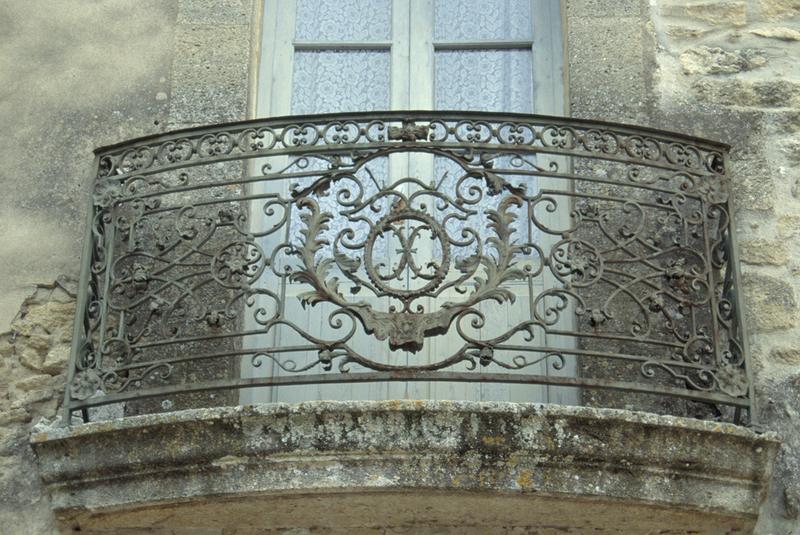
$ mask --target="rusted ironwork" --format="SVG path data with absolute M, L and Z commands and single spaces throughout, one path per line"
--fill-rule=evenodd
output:
M 553 117 L 463 112 L 377 112 L 357 114 L 277 118 L 178 131 L 99 149 L 65 409 L 67 415 L 88 407 L 174 393 L 274 385 L 384 381 L 484 381 L 612 389 L 672 396 L 743 409 L 752 414 L 752 388 L 741 318 L 725 145 L 650 129 Z M 259 377 L 230 376 L 193 381 L 190 367 L 213 359 L 259 367 L 268 361 L 275 372 Z M 564 367 L 565 360 L 624 363 L 629 371 L 617 378 L 583 372 L 567 377 L 540 372 Z M 512 319 L 501 322 L 490 316 L 513 305 Z M 447 352 L 428 350 L 432 340 L 447 338 Z

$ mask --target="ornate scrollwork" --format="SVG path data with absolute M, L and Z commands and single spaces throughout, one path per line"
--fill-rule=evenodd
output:
M 576 120 L 517 115 L 445 112 L 388 112 L 335 117 L 276 118 L 166 134 L 99 151 L 84 324 L 86 342 L 69 391 L 74 401 L 105 393 L 121 394 L 194 376 L 179 370 L 202 360 L 248 358 L 254 367 L 268 361 L 281 373 L 370 371 L 415 374 L 449 369 L 520 372 L 543 366 L 558 370 L 574 359 L 633 363 L 631 376 L 613 378 L 627 385 L 657 381 L 687 397 L 738 403 L 748 395 L 746 359 L 731 256 L 730 186 L 725 167 L 726 147 L 666 133 Z M 257 158 L 261 174 L 242 173 L 241 160 Z M 239 342 L 257 339 L 257 348 Z
M 381 340 L 388 339 L 390 348 L 417 352 L 423 348 L 424 338 L 445 333 L 454 319 L 466 310 L 487 299 L 501 302 L 514 299 L 514 294 L 503 288 L 502 284 L 516 278 L 525 279 L 525 273 L 516 267 L 515 257 L 523 248 L 511 242 L 512 225 L 516 217 L 509 209 L 523 202 L 511 192 L 499 202 L 497 208 L 487 210 L 489 228 L 494 234 L 483 243 L 496 254 L 473 254 L 452 262 L 452 248 L 463 249 L 468 245 L 477 245 L 475 230 L 462 227 L 461 235 L 473 238 L 465 242 L 450 235 L 446 227 L 453 214 L 443 215 L 441 221 L 425 211 L 425 203 L 412 207 L 419 199 L 429 196 L 439 202 L 438 212 L 444 212 L 447 207 L 459 207 L 463 198 L 454 199 L 428 187 L 424 187 L 409 197 L 390 188 L 377 196 L 395 199 L 390 210 L 374 224 L 370 223 L 364 242 L 348 245 L 347 249 L 362 251 L 361 260 L 352 258 L 343 250 L 335 250 L 332 257 L 318 255 L 325 242 L 324 235 L 334 214 L 320 211 L 318 201 L 305 197 L 300 200 L 303 242 L 297 246 L 297 254 L 302 260 L 302 268 L 292 274 L 290 281 L 307 284 L 314 289 L 299 296 L 303 304 L 311 306 L 324 302 L 336 304 L 360 320 L 366 332 Z M 400 301 L 400 310 L 392 306 L 385 312 L 376 310 L 363 300 L 352 302 L 343 294 L 340 278 L 330 275 L 334 267 L 359 288 L 369 288 L 377 297 L 387 297 Z M 452 270 L 458 285 L 463 285 L 471 276 L 473 288 L 461 302 L 444 302 L 440 311 L 426 311 L 423 305 L 413 305 L 424 298 L 436 297 Z M 392 236 L 397 245 L 392 266 L 376 261 L 376 251 L 379 240 L 391 241 Z M 374 207 L 377 201 L 374 196 L 369 201 L 354 205 L 348 212 L 353 223 L 359 221 L 355 215 L 369 207 Z M 438 253 L 422 262 L 417 254 L 420 247 L 432 246 Z M 353 236 L 353 229 L 347 228 L 336 238 L 336 243 L 342 243 L 341 236 Z M 489 190 L 491 195 L 499 195 L 502 186 Z M 421 281 L 418 285 L 408 285 L 408 280 Z M 428 235 L 426 244 L 421 243 L 424 235 Z M 479 266 L 483 268 L 482 274 L 478 273 Z M 363 279 L 358 273 L 363 268 Z

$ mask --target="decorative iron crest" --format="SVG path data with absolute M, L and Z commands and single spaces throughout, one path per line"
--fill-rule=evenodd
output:
M 334 303 L 359 318 L 367 333 L 373 334 L 380 340 L 388 339 L 390 348 L 416 352 L 422 349 L 425 337 L 446 333 L 455 318 L 483 300 L 492 299 L 500 303 L 515 299 L 512 293 L 502 288 L 502 283 L 512 279 L 524 279 L 524 273 L 515 267 L 517 261 L 515 257 L 523 247 L 511 243 L 512 223 L 516 217 L 508 208 L 522 205 L 522 200 L 512 193 L 501 200 L 498 207 L 487 210 L 492 236 L 484 241 L 470 240 L 468 245 L 475 245 L 477 251 L 452 263 L 459 275 L 452 281 L 446 282 L 451 266 L 453 247 L 465 247 L 465 242 L 449 235 L 444 223 L 419 208 L 411 207 L 415 200 L 428 195 L 452 207 L 463 205 L 464 198 L 454 199 L 428 187 L 424 187 L 409 197 L 391 189 L 381 192 L 370 199 L 369 205 L 363 204 L 347 211 L 350 218 L 385 196 L 395 198 L 388 213 L 371 226 L 362 247 L 348 247 L 362 250 L 364 277 L 359 276 L 360 260 L 354 260 L 339 249 L 332 256 L 319 259 L 316 254 L 325 240 L 320 235 L 334 215 L 321 211 L 315 200 L 305 199 L 299 204 L 310 210 L 301 216 L 306 227 L 301 231 L 306 240 L 298 249 L 304 269 L 292 275 L 292 282 L 304 282 L 315 289 L 300 296 L 303 303 L 313 305 L 322 301 Z M 380 297 L 390 297 L 402 303 L 400 310 L 392 307 L 387 311 L 378 311 L 365 302 L 351 302 L 340 292 L 337 278 L 330 278 L 330 269 L 333 264 L 358 288 L 367 288 Z M 382 274 L 375 258 L 376 241 L 390 233 L 398 237 L 397 263 Z M 457 288 L 467 295 L 458 302 L 443 302 L 440 310 L 428 311 L 421 305 L 414 306 L 421 298 L 439 296 L 444 288 Z M 429 232 L 432 240 L 438 245 L 437 257 L 428 259 L 424 266 L 419 266 L 414 247 L 422 232 Z M 410 288 L 404 283 L 407 277 L 424 281 L 419 288 Z M 474 228 L 462 227 L 462 234 L 479 235 Z M 347 227 L 336 238 L 336 243 L 353 230 Z M 495 256 L 483 251 L 484 244 L 492 247 Z M 462 209 L 464 219 L 475 212 Z M 479 267 L 484 268 L 484 278 L 478 276 Z M 469 291 L 464 288 L 467 284 L 473 285 Z M 499 190 L 490 195 L 499 195 Z

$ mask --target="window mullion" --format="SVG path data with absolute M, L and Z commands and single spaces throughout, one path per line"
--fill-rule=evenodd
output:
M 409 19 L 410 15 L 409 4 L 407 0 L 393 0 L 392 11 L 392 34 L 391 57 L 391 109 L 396 110 L 408 109 L 409 103 L 409 96 L 408 92 L 409 82 L 409 58 L 410 54 L 409 47 Z
M 409 105 L 411 109 L 432 109 L 434 105 L 433 99 L 434 91 L 433 35 L 434 8 L 432 0 L 410 0 L 411 9 L 410 14 L 409 40 L 410 50 L 410 72 L 408 88 L 409 96 Z
M 293 73 L 295 18 L 296 14 L 296 2 L 292 0 L 282 0 L 271 3 L 277 20 L 276 29 L 273 68 L 273 73 L 280 73 L 279 77 L 274 75 L 270 81 L 271 105 L 270 115 L 274 116 L 281 115 L 287 115 L 291 113 L 291 108 L 293 87 L 292 78 Z

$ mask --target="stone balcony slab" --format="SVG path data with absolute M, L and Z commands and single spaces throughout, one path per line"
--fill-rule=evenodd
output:
M 466 526 L 504 534 L 503 529 L 553 528 L 569 533 L 648 533 L 668 525 L 673 533 L 747 533 L 753 528 L 779 444 L 774 437 L 729 424 L 616 410 L 512 403 L 423 401 L 316 402 L 189 410 L 66 427 L 39 428 L 31 440 L 65 532 L 76 529 L 86 533 L 129 533 L 125 529 L 147 529 L 146 533 L 173 533 L 173 529 L 201 528 L 215 534 L 232 525 L 267 534 L 284 527 L 302 528 L 311 533 L 352 533 L 354 528 L 382 530 L 413 526 L 412 532 L 463 533 Z

